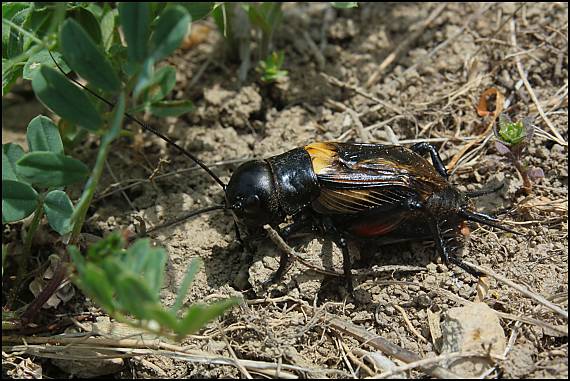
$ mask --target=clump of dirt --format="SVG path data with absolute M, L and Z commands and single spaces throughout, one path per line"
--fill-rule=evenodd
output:
M 475 224 L 462 252 L 465 259 L 492 269 L 567 309 L 568 277 L 568 151 L 546 135 L 552 133 L 538 111 L 517 70 L 515 56 L 521 60 L 533 90 L 549 120 L 566 141 L 568 137 L 568 86 L 567 3 L 483 4 L 441 3 L 361 3 L 357 9 L 337 10 L 318 4 L 285 4 L 284 22 L 275 37 L 276 48 L 284 51 L 288 80 L 278 85 L 261 84 L 253 72 L 243 85 L 237 82 L 237 65 L 223 66 L 215 61 L 221 39 L 213 30 L 204 42 L 169 59 L 181 68 L 177 96 L 192 98 L 197 110 L 181 119 L 161 121 L 161 129 L 214 168 L 226 183 L 239 163 L 250 159 L 267 157 L 316 141 L 338 141 L 410 144 L 421 140 L 434 143 L 446 164 L 486 130 L 488 122 L 476 115 L 475 106 L 483 90 L 496 86 L 509 100 L 513 117 L 532 115 L 539 130 L 528 149 L 527 165 L 543 168 L 545 176 L 527 197 L 520 193 L 522 183 L 513 167 L 496 150 L 492 139 L 482 139 L 453 170 L 450 181 L 464 191 L 505 183 L 499 191 L 476 200 L 478 211 L 501 214 L 523 235 L 514 235 Z M 463 270 L 440 262 L 432 241 L 378 244 L 351 242 L 351 256 L 357 271 L 393 266 L 417 266 L 420 270 L 385 272 L 355 277 L 353 294 L 347 292 L 342 278 L 321 274 L 296 261 L 280 282 L 263 287 L 279 265 L 280 250 L 268 239 L 251 240 L 250 249 L 237 243 L 231 214 L 217 211 L 159 231 L 152 239 L 169 251 L 168 284 L 162 294 L 165 304 L 172 304 L 191 258 L 201 257 L 206 268 L 198 274 L 187 300 L 195 301 L 240 294 L 243 303 L 184 344 L 191 348 L 222 356 L 296 366 L 298 375 L 339 377 L 368 376 L 383 372 L 362 355 L 372 349 L 317 319 L 324 312 L 346 320 L 422 357 L 437 356 L 441 348 L 429 323 L 434 316 L 443 317 L 449 309 L 477 300 L 477 280 Z M 184 157 L 154 137 L 148 136 L 138 151 L 128 140 L 119 141 L 108 162 L 115 175 L 104 177 L 86 229 L 101 236 L 117 228 L 134 228 L 134 216 L 141 216 L 150 227 L 179 217 L 184 211 L 225 202 L 221 187 Z M 536 323 L 536 319 L 551 326 L 567 327 L 567 321 L 503 283 L 490 278 L 490 289 L 483 302 L 502 314 L 501 323 L 509 343 L 504 359 L 497 359 L 488 376 L 513 378 L 568 377 L 567 336 Z M 131 368 L 120 377 L 237 377 L 244 374 L 235 366 L 201 364 L 155 356 L 131 359 Z M 315 267 L 342 272 L 342 255 L 335 243 L 311 235 L 290 242 Z M 111 184 L 135 180 L 142 182 L 121 194 Z M 405 41 L 434 12 L 438 14 L 413 41 Z M 395 50 L 398 57 L 378 74 L 379 65 Z M 425 376 L 416 368 L 408 373 L 411 378 Z M 151 182 L 145 181 L 154 172 L 160 176 Z M 512 45 L 511 33 L 516 33 L 517 46 Z M 516 29 L 511 31 L 511 14 Z

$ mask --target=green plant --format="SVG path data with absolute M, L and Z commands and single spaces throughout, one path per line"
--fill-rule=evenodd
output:
M 31 247 L 33 234 L 45 211 L 51 226 L 61 234 L 69 234 L 66 241 L 72 245 L 77 243 L 113 141 L 121 135 L 125 110 L 132 112 L 146 110 L 158 116 L 178 116 L 191 110 L 193 104 L 186 100 L 164 100 L 175 85 L 175 67 L 165 65 L 155 70 L 156 64 L 174 51 L 186 34 L 192 17 L 184 6 L 159 3 L 120 3 L 113 9 L 107 2 L 102 6 L 90 3 L 3 3 L 3 94 L 8 91 L 17 78 L 31 79 L 33 91 L 40 102 L 60 117 L 59 129 L 50 119 L 40 116 L 33 120 L 28 128 L 29 153 L 25 154 L 21 148 L 13 144 L 3 145 L 3 222 L 18 221 L 36 211 L 26 239 L 27 252 Z M 164 249 L 149 249 L 148 242 L 143 241 L 124 251 L 123 244 L 109 239 L 88 252 L 89 259 L 83 260 L 77 248 L 69 249 L 79 273 L 74 280 L 111 313 L 120 316 L 131 314 L 140 321 L 157 321 L 161 327 L 168 328 L 179 337 L 191 331 L 234 302 L 221 302 L 210 307 L 196 307 L 178 323 L 176 317 L 182 298 L 168 314 L 156 305 L 163 267 L 151 268 L 147 264 L 164 264 Z M 89 169 L 80 162 L 63 154 L 63 141 L 73 141 L 80 130 L 101 137 L 94 167 Z M 64 262 L 50 283 L 21 317 L 33 317 L 49 295 L 65 277 L 67 267 Z M 88 177 L 82 193 L 74 208 L 68 197 L 59 188 Z M 90 96 L 70 81 L 60 70 L 66 73 L 72 71 L 86 81 Z M 117 100 L 111 113 L 105 111 L 107 106 L 91 95 Z M 102 270 L 108 282 L 91 282 L 92 278 L 101 275 Z M 143 281 L 138 281 L 132 269 L 144 270 Z M 112 248 L 109 257 L 99 255 L 104 247 Z M 146 275 L 157 281 L 149 290 Z M 122 45 L 117 26 L 121 28 L 126 45 Z M 16 286 L 23 280 L 20 275 L 16 280 Z M 108 281 L 114 287 L 110 295 Z M 117 273 L 104 272 L 113 268 Z M 32 186 L 40 187 L 39 194 Z
M 532 191 L 532 182 L 544 177 L 544 173 L 542 169 L 537 167 L 531 168 L 524 164 L 522 160 L 527 151 L 526 149 L 534 134 L 534 128 L 531 119 L 527 118 L 514 122 L 508 116 L 502 112 L 499 116 L 499 122 L 493 126 L 496 139 L 495 144 L 498 152 L 503 155 L 507 156 L 515 168 L 519 173 L 523 181 L 523 191 L 528 194 Z
M 25 236 L 23 254 L 20 258 L 18 275 L 19 279 L 25 274 L 33 239 L 44 214 L 53 230 L 63 236 L 71 231 L 71 220 L 74 210 L 73 204 L 66 193 L 62 190 L 64 186 L 83 180 L 88 174 L 88 167 L 80 161 L 64 155 L 64 147 L 57 126 L 47 117 L 40 115 L 33 119 L 29 124 L 27 130 L 27 141 L 30 152 L 26 153 L 19 145 L 12 143 L 2 144 L 2 223 L 10 223 L 19 221 L 33 214 L 33 219 Z
M 112 234 L 89 248 L 84 257 L 74 245 L 68 249 L 77 270 L 77 275 L 73 278 L 76 284 L 111 316 L 119 321 L 165 336 L 174 336 L 179 340 L 199 329 L 209 321 L 220 315 L 227 309 L 237 303 L 237 299 L 233 298 L 218 301 L 211 304 L 192 304 L 184 313 L 180 313 L 188 290 L 194 277 L 201 267 L 201 260 L 193 259 L 190 263 L 184 279 L 179 287 L 176 301 L 172 307 L 166 309 L 160 302 L 160 291 L 163 286 L 163 278 L 166 262 L 166 254 L 164 249 L 151 247 L 149 239 L 139 239 L 126 250 L 124 241 L 119 234 Z
M 164 97 L 173 89 L 175 81 L 175 69 L 167 65 L 154 72 L 155 63 L 173 52 L 179 45 L 186 33 L 190 22 L 190 14 L 181 6 L 165 7 L 143 3 L 120 3 L 117 9 L 88 5 L 83 6 L 22 4 L 3 4 L 3 22 L 9 30 L 2 35 L 7 54 L 3 67 L 3 92 L 10 87 L 15 72 L 32 79 L 32 87 L 38 99 L 67 123 L 78 126 L 102 137 L 97 160 L 83 193 L 65 228 L 71 230 L 71 243 L 77 239 L 106 158 L 111 142 L 120 134 L 123 115 L 127 103 L 125 94 L 133 93 L 134 109 L 147 109 L 160 115 L 178 115 L 191 109 L 190 101 L 164 101 Z M 55 187 L 61 186 L 60 181 L 77 173 L 84 177 L 86 170 L 76 171 L 70 158 L 54 160 L 50 173 L 45 170 L 45 157 L 63 153 L 63 144 L 56 127 L 43 118 L 30 125 L 51 139 L 57 152 L 45 153 L 32 152 L 18 161 L 20 178 L 27 179 L 35 175 L 34 180 L 43 175 L 40 184 Z M 71 69 L 85 79 L 94 91 L 119 98 L 113 115 L 101 116 L 101 105 L 96 103 L 52 66 L 59 66 L 63 71 Z M 23 218 L 33 210 L 31 205 L 39 199 L 28 186 L 10 183 L 7 192 L 16 188 L 28 197 L 27 201 L 11 202 L 11 208 L 3 212 L 3 221 L 10 222 Z M 13 162 L 20 152 L 16 147 L 7 147 L 3 156 L 3 166 Z M 115 27 L 118 18 L 128 46 L 121 46 Z M 57 28 L 53 21 L 65 19 L 55 38 Z M 48 58 L 56 47 L 62 52 L 53 53 L 53 63 Z M 59 177 L 52 175 L 55 170 L 60 170 Z M 3 203 L 9 196 L 3 194 Z M 15 213 L 7 218 L 5 213 Z
M 225 45 L 230 57 L 241 61 L 238 76 L 241 82 L 245 81 L 251 65 L 252 45 L 257 45 L 255 61 L 268 60 L 272 52 L 273 37 L 283 18 L 282 3 L 278 2 L 237 3 L 225 2 L 222 3 L 213 3 L 212 10 L 212 15 L 219 29 L 226 41 Z M 357 7 L 357 2 L 331 2 L 330 5 L 336 8 L 345 9 Z
M 275 82 L 287 76 L 288 72 L 281 69 L 284 61 L 284 52 L 273 52 L 264 60 L 260 61 L 258 69 L 262 75 L 260 79 L 264 82 L 269 83 Z
M 3 191 L 2 204 L 2 216 L 3 224 L 22 220 L 35 211 L 34 221 L 38 221 L 44 211 L 51 227 L 61 235 L 68 233 L 70 229 L 70 217 L 73 211 L 73 206 L 67 195 L 59 188 L 83 180 L 88 174 L 88 168 L 83 163 L 64 154 L 64 147 L 56 125 L 47 117 L 40 115 L 30 122 L 27 129 L 27 141 L 31 152 L 25 153 L 19 145 L 12 143 L 2 144 L 2 187 Z

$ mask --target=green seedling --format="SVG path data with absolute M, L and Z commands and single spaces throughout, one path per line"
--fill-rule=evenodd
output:
M 239 59 L 240 63 L 238 74 L 240 81 L 245 81 L 252 64 L 252 53 L 256 54 L 253 63 L 268 59 L 273 49 L 273 38 L 283 19 L 282 2 L 239 3 L 224 2 L 220 3 L 212 3 L 212 16 L 225 40 L 225 47 L 231 59 Z M 331 2 L 330 5 L 335 8 L 342 9 L 354 8 L 358 6 L 358 2 Z
M 271 83 L 276 82 L 282 79 L 287 77 L 288 73 L 287 71 L 281 69 L 284 61 L 284 52 L 273 52 L 266 60 L 260 61 L 259 65 L 258 70 L 261 74 L 261 80 L 266 83 Z
M 494 133 L 497 140 L 495 143 L 498 152 L 503 155 L 507 156 L 520 175 L 523 181 L 523 190 L 526 194 L 530 194 L 532 187 L 532 182 L 544 177 L 544 171 L 540 168 L 529 168 L 523 162 L 523 158 L 526 153 L 526 148 L 530 142 L 534 134 L 534 129 L 531 118 L 527 118 L 514 122 L 505 114 L 501 113 L 499 116 L 499 122 L 494 127 Z
M 69 251 L 77 272 L 73 279 L 76 284 L 111 316 L 117 320 L 162 336 L 173 336 L 177 341 L 195 332 L 211 320 L 219 316 L 238 301 L 235 297 L 208 304 L 194 303 L 184 311 L 182 311 L 189 288 L 202 263 L 200 259 L 193 259 L 179 288 L 175 303 L 170 309 L 160 304 L 160 292 L 163 287 L 165 268 L 167 257 L 164 249 L 151 247 L 149 239 L 140 239 L 126 249 L 124 240 L 116 232 L 90 247 L 84 257 L 75 246 L 70 246 Z

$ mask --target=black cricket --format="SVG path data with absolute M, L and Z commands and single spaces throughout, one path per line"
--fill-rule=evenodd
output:
M 168 137 L 126 113 L 126 117 L 167 142 L 204 169 L 224 190 L 226 203 L 191 212 L 185 218 L 216 210 L 230 210 L 234 217 L 237 239 L 241 241 L 239 225 L 248 232 L 259 231 L 262 226 L 268 224 L 278 231 L 284 239 L 302 231 L 319 232 L 337 244 L 343 252 L 343 268 L 349 290 L 352 290 L 351 263 L 347 240 L 373 238 L 387 235 L 405 238 L 432 236 L 437 250 L 445 263 L 453 263 L 475 276 L 480 275 L 452 254 L 455 247 L 450 246 L 445 234 L 457 232 L 465 221 L 472 221 L 513 233 L 517 232 L 500 224 L 496 218 L 476 211 L 471 202 L 471 198 L 496 191 L 497 189 L 462 192 L 449 183 L 447 170 L 435 147 L 427 143 L 419 143 L 408 148 L 392 145 L 326 142 L 310 144 L 264 160 L 251 160 L 238 167 L 227 185 L 201 161 Z M 277 281 L 287 269 L 289 259 L 287 253 L 282 253 L 279 268 L 269 282 Z M 73 79 L 68 78 L 111 107 L 113 104 Z M 283 228 L 278 228 L 289 216 L 294 222 Z M 422 156 L 430 153 L 431 163 Z

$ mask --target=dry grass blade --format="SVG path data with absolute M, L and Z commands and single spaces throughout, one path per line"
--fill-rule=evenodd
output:
M 339 80 L 329 75 L 324 73 L 319 74 L 332 85 L 342 88 L 351 90 L 360 95 L 377 103 L 394 112 L 398 114 L 407 114 L 402 109 L 394 105 L 384 101 L 374 96 L 360 88 L 359 87 L 350 85 Z
M 392 304 L 393 307 L 399 311 L 402 315 L 406 324 L 411 332 L 423 342 L 426 343 L 429 341 L 424 337 L 421 334 L 413 325 L 408 316 L 406 312 L 400 305 L 396 304 Z
M 366 83 L 365 87 L 368 88 L 375 84 L 379 79 L 382 73 L 410 48 L 411 45 L 423 34 L 425 30 L 443 11 L 447 5 L 444 3 L 438 7 L 413 31 L 396 47 L 393 52 L 389 54 L 379 66 Z
M 28 353 L 36 356 L 48 358 L 62 358 L 70 360 L 85 360 L 94 359 L 159 355 L 189 362 L 216 365 L 227 365 L 239 368 L 237 363 L 250 372 L 256 372 L 271 376 L 276 376 L 279 367 L 279 374 L 282 378 L 293 379 L 299 378 L 293 372 L 300 372 L 322 377 L 328 374 L 340 374 L 341 372 L 334 370 L 311 368 L 262 361 L 239 359 L 198 351 L 175 345 L 162 342 L 158 340 L 147 341 L 134 339 L 105 339 L 90 337 L 74 338 L 66 337 L 30 337 L 2 336 L 4 352 L 13 352 Z
M 525 286 L 518 284 L 503 276 L 494 272 L 494 271 L 467 261 L 464 261 L 464 264 L 480 272 L 492 277 L 498 281 L 507 285 L 515 289 L 520 292 L 524 295 L 532 299 L 546 307 L 555 312 L 566 319 L 568 319 L 568 312 L 544 298 L 543 296 L 529 290 Z
M 344 333 L 382 352 L 386 355 L 394 357 L 401 361 L 408 363 L 416 362 L 421 360 L 419 355 L 403 348 L 352 323 L 338 318 L 329 314 L 323 314 L 320 318 L 320 320 L 334 330 Z M 430 366 L 421 366 L 422 371 L 427 373 L 434 377 L 449 379 L 459 379 L 457 375 L 439 366 L 434 366 L 430 364 Z
M 531 98 L 536 106 L 539 113 L 542 118 L 556 138 L 555 141 L 563 146 L 567 146 L 568 144 L 559 132 L 546 115 L 537 97 L 528 80 L 521 62 L 519 55 L 514 56 L 516 64 L 517 69 L 522 80 Z M 515 21 L 513 18 L 511 21 L 511 40 L 512 44 L 515 48 L 517 47 L 516 30 L 516 26 Z
M 459 161 L 470 148 L 484 141 L 488 138 L 499 115 L 503 111 L 505 99 L 503 94 L 496 89 L 487 89 L 481 96 L 479 103 L 478 110 L 477 110 L 480 115 L 485 111 L 490 114 L 492 118 L 484 132 L 475 139 L 476 140 L 471 141 L 465 145 L 456 153 L 447 166 L 448 171 L 452 171 Z M 482 107 L 487 108 L 487 102 L 486 98 L 490 93 L 494 93 L 496 96 L 496 106 L 494 112 L 489 112 L 488 110 L 483 110 Z
M 378 376 L 372 378 L 382 379 L 392 377 L 397 374 L 411 370 L 416 368 L 420 368 L 457 358 L 471 358 L 475 357 L 480 358 L 488 358 L 491 356 L 485 353 L 469 352 L 461 353 L 463 352 L 453 352 L 430 358 L 423 359 L 401 366 L 397 367 L 381 374 Z
M 423 56 L 415 63 L 407 69 L 400 74 L 398 78 L 394 79 L 394 81 L 404 76 L 411 71 L 431 57 L 437 52 L 445 47 L 462 35 L 471 23 L 477 20 L 481 17 L 492 7 L 496 5 L 496 3 L 488 3 L 478 11 L 472 15 L 468 18 L 460 29 L 452 36 L 438 45 L 428 53 Z

